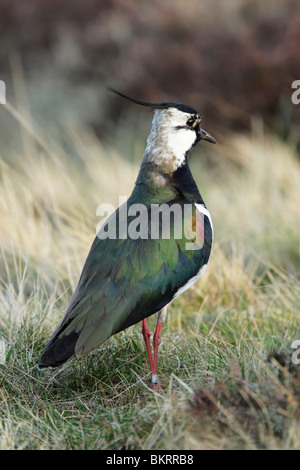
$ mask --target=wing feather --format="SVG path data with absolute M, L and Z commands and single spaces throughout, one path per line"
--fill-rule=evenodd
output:
M 77 355 L 84 355 L 99 346 L 111 336 L 158 311 L 171 301 L 179 288 L 186 284 L 188 280 L 196 274 L 203 265 L 207 263 L 211 247 L 212 233 L 209 219 L 204 217 L 204 243 L 201 249 L 185 250 L 185 239 L 151 239 L 151 223 L 149 223 L 149 239 L 108 239 L 95 238 L 85 264 L 78 284 L 62 321 L 40 357 L 40 363 L 43 363 L 43 356 L 52 356 L 47 348 L 59 350 L 55 343 L 66 341 L 66 337 L 73 338 L 74 344 L 69 350 Z

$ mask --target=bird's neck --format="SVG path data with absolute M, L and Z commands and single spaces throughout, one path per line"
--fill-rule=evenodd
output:
M 191 172 L 188 162 L 187 158 L 185 164 L 177 169 L 172 175 L 172 184 L 182 193 L 183 197 L 189 201 L 204 203 L 196 183 Z
M 151 162 L 143 161 L 137 178 L 136 183 L 132 196 L 136 199 L 141 199 L 149 201 L 152 203 L 158 202 L 159 203 L 172 201 L 172 200 L 177 198 L 184 199 L 190 202 L 203 202 L 197 186 L 191 172 L 186 158 L 185 163 L 172 173 L 167 173 L 161 172 L 161 167 Z

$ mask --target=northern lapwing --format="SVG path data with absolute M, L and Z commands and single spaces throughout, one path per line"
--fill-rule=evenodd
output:
M 152 126 L 137 179 L 132 194 L 126 202 L 126 209 L 121 205 L 101 228 L 92 245 L 77 286 L 61 322 L 38 359 L 39 368 L 57 367 L 73 356 L 83 356 L 97 348 L 113 335 L 141 321 L 143 334 L 151 370 L 151 388 L 158 389 L 157 366 L 162 324 L 166 315 L 167 307 L 176 297 L 194 284 L 203 274 L 207 266 L 212 248 L 213 230 L 211 217 L 201 196 L 190 170 L 188 160 L 190 151 L 201 139 L 214 143 L 215 139 L 201 128 L 201 116 L 193 107 L 179 103 L 148 103 L 131 98 L 115 90 L 110 90 L 135 103 L 152 108 L 154 112 Z M 153 338 L 153 356 L 150 341 L 151 333 L 147 325 L 147 318 L 158 312 L 156 329 Z M 113 221 L 115 226 L 110 235 L 108 230 Z

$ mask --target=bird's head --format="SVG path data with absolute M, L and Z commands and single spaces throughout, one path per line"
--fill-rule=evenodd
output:
M 144 163 L 152 163 L 158 166 L 163 173 L 171 173 L 175 171 L 185 163 L 187 159 L 189 151 L 201 140 L 205 140 L 216 144 L 215 138 L 201 128 L 201 116 L 193 107 L 179 103 L 148 103 L 131 98 L 115 90 L 110 90 L 126 99 L 140 105 L 152 108 L 154 112 L 151 131 L 147 140 L 147 144 L 144 155 Z

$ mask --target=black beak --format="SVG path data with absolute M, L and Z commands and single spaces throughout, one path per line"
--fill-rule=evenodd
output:
M 204 129 L 200 128 L 200 133 L 199 131 L 200 139 L 205 140 L 206 140 L 212 143 L 216 143 L 216 139 L 207 132 Z

